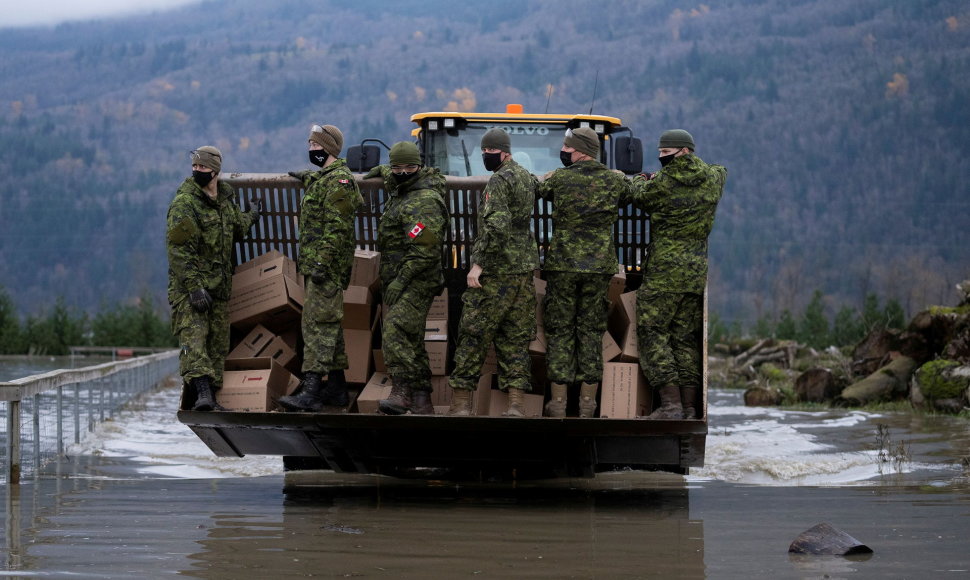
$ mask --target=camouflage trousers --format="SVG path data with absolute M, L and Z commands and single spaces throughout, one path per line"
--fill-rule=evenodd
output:
M 229 351 L 229 334 L 228 301 L 224 300 L 214 299 L 211 308 L 205 312 L 198 312 L 193 309 L 186 297 L 171 305 L 172 313 L 172 330 L 180 345 L 179 372 L 186 384 L 193 379 L 205 376 L 211 377 L 216 388 L 221 388 L 225 358 Z
M 424 344 L 425 324 L 432 302 L 438 291 L 424 287 L 412 286 L 404 290 L 398 300 L 386 310 L 383 322 L 383 355 L 388 374 L 395 379 L 406 383 L 416 390 L 432 391 L 430 363 Z
M 546 272 L 547 291 L 544 302 L 543 318 L 547 344 L 547 374 L 550 382 L 567 384 L 576 382 L 601 383 L 603 370 L 602 338 L 607 329 L 608 303 L 608 286 L 612 276 L 607 274 L 564 272 Z
M 312 372 L 325 376 L 332 370 L 345 369 L 349 367 L 345 349 L 342 325 L 343 315 L 343 291 L 339 284 L 329 281 L 323 284 L 316 283 L 308 275 L 305 280 L 305 297 L 301 323 L 304 348 L 302 369 L 303 373 Z
M 701 387 L 701 339 L 703 320 L 703 295 L 691 293 L 672 293 L 641 287 L 636 296 L 637 337 L 640 365 L 650 385 L 657 388 L 664 385 L 689 386 Z
M 489 346 L 494 343 L 499 369 L 499 385 L 502 390 L 513 388 L 531 391 L 531 361 L 528 348 L 536 333 L 536 302 L 532 271 L 522 274 L 482 276 L 482 288 L 467 288 L 462 297 L 463 309 L 461 317 L 455 354 L 455 368 L 450 380 L 450 386 L 457 389 L 475 390 Z

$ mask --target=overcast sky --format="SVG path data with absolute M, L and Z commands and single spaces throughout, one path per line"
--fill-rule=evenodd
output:
M 170 8 L 201 1 L 201 0 L 32 0 L 0 0 L 0 27 L 14 27 L 44 25 L 55 25 L 67 21 L 85 20 L 145 13 Z

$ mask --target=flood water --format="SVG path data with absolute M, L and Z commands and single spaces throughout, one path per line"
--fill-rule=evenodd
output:
M 685 477 L 645 473 L 604 474 L 592 480 L 477 485 L 329 475 L 316 487 L 285 495 L 281 462 L 275 457 L 216 458 L 174 417 L 178 391 L 165 388 L 101 427 L 44 475 L 6 490 L 2 577 L 154 578 L 178 575 L 211 579 L 321 577 L 416 578 L 970 578 L 970 482 L 960 460 L 970 455 L 970 428 L 966 419 L 837 411 L 808 413 L 742 407 L 739 392 L 713 391 L 706 466 Z M 871 557 L 789 557 L 788 546 L 797 535 L 821 522 L 828 522 L 875 550 Z M 885 424 L 881 455 L 876 427 Z

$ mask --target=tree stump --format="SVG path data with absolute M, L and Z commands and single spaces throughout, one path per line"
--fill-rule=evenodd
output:
M 780 404 L 781 400 L 781 394 L 778 390 L 762 387 L 752 387 L 745 391 L 744 396 L 744 401 L 746 406 L 774 406 Z
M 796 380 L 794 386 L 794 391 L 799 401 L 812 402 L 821 402 L 833 399 L 838 396 L 840 391 L 835 377 L 831 370 L 824 368 L 817 367 L 808 370 L 801 374 Z

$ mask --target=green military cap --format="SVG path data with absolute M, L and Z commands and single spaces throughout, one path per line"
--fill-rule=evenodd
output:
M 693 152 L 695 148 L 693 137 L 687 130 L 677 129 L 673 130 L 668 130 L 663 132 L 659 140 L 658 148 L 675 148 L 679 149 L 685 147 L 689 148 Z
M 577 150 L 595 159 L 599 159 L 600 148 L 599 139 L 596 133 L 592 128 L 585 127 L 575 129 L 567 130 L 564 140 L 564 144 Z
M 506 153 L 511 153 L 510 148 L 510 138 L 506 131 L 500 128 L 496 127 L 488 130 L 483 136 L 481 142 L 481 149 L 497 149 Z
M 394 144 L 391 148 L 389 154 L 389 160 L 391 165 L 422 165 L 420 153 L 418 148 L 414 143 L 403 141 Z
M 221 153 L 215 146 L 203 146 L 191 152 L 191 159 L 193 164 L 201 165 L 210 169 L 217 174 L 221 171 L 222 156 Z

